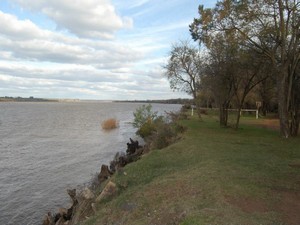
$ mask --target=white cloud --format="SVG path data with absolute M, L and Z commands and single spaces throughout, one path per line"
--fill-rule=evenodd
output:
M 125 67 L 137 60 L 141 59 L 144 53 L 136 48 L 131 47 L 123 44 L 110 41 L 94 40 L 81 39 L 73 37 L 64 36 L 61 34 L 41 29 L 31 22 L 27 20 L 20 20 L 10 14 L 6 14 L 0 11 L 0 22 L 2 25 L 2 29 L 0 35 L 0 58 L 4 59 L 9 57 L 16 60 L 27 60 L 45 62 L 73 63 L 78 64 L 86 64 L 93 65 L 98 68 L 114 68 Z
M 31 39 L 35 37 L 40 38 L 45 36 L 44 32 L 38 28 L 38 27 L 29 20 L 19 20 L 16 16 L 9 14 L 4 13 L 0 11 L 1 34 L 6 36 L 7 37 L 11 40 L 27 40 Z
M 0 95 L 47 97 L 71 98 L 110 99 L 152 99 L 173 98 L 187 96 L 180 93 L 172 93 L 169 87 L 169 83 L 163 76 L 162 65 L 165 61 L 166 54 L 172 42 L 188 23 L 186 18 L 176 19 L 161 19 L 159 15 L 169 9 L 160 9 L 157 13 L 135 18 L 135 28 L 132 19 L 135 12 L 149 9 L 154 10 L 159 6 L 148 0 L 126 2 L 122 0 L 72 0 L 10 0 L 15 3 L 14 7 L 19 9 L 15 12 L 3 9 L 0 3 Z M 119 7 L 117 12 L 111 2 L 121 2 L 126 11 Z M 46 16 L 49 21 L 36 22 L 43 13 L 42 20 Z M 59 29 L 53 29 L 52 22 L 53 20 Z M 50 20 L 51 26 L 42 26 L 47 25 Z M 150 21 L 148 16 L 153 16 Z M 132 29 L 124 29 L 132 26 Z M 23 9 L 18 8 L 21 5 Z
M 113 38 L 115 32 L 124 28 L 131 28 L 133 25 L 133 21 L 128 17 L 121 17 L 117 14 L 115 9 L 110 0 L 87 0 L 83 1 L 79 0 L 50 0 L 52 1 L 44 0 L 13 0 L 26 9 L 43 13 L 56 23 L 58 29 L 65 29 L 79 37 L 91 38 L 95 39 L 100 38 L 108 39 Z

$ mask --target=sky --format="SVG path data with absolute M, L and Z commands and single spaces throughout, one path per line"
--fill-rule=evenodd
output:
M 203 3 L 205 7 L 211 7 L 215 4 L 214 0 L 203 1 L 199 0 L 61 0 L 0 0 L 0 96 L 27 97 L 32 96 L 42 98 L 110 100 L 131 100 L 185 98 L 190 97 L 186 94 L 181 92 L 174 92 L 170 89 L 168 80 L 164 76 L 164 68 L 172 45 L 180 40 L 187 40 L 191 39 L 188 29 L 189 25 L 197 15 L 198 5 Z

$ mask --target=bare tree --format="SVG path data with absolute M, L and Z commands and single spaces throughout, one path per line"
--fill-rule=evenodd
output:
M 197 100 L 198 95 L 198 91 L 200 86 L 201 75 L 203 70 L 203 64 L 199 50 L 194 47 L 195 46 L 190 45 L 188 41 L 182 41 L 172 46 L 167 65 L 165 67 L 166 71 L 165 72 L 165 76 L 169 79 L 171 89 L 174 90 L 184 91 L 192 96 L 196 105 L 198 116 L 201 120 L 201 115 L 199 102 Z

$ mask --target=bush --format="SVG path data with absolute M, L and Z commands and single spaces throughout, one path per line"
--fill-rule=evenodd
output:
M 145 138 L 149 136 L 155 131 L 155 127 L 153 123 L 151 122 L 147 122 L 145 123 L 137 130 L 136 134 L 143 138 Z
M 136 112 L 132 113 L 134 114 L 134 118 L 133 125 L 134 127 L 139 129 L 145 124 L 149 124 L 153 123 L 154 120 L 158 118 L 157 113 L 152 111 L 152 105 L 148 104 L 147 106 L 145 105 L 143 105 L 137 109 L 136 108 Z
M 138 109 L 134 114 L 134 121 L 133 126 L 138 128 L 136 134 L 144 138 L 147 145 L 150 149 L 161 149 L 166 147 L 174 142 L 178 139 L 178 134 L 184 132 L 185 128 L 182 126 L 177 124 L 177 120 L 178 120 L 181 113 L 177 114 L 172 112 L 168 113 L 168 117 L 158 116 L 156 112 L 152 112 L 151 105 L 146 106 L 144 105 Z
M 152 110 L 152 106 L 150 104 L 148 105 L 143 105 L 136 110 L 136 112 L 134 112 L 134 117 L 133 126 L 138 129 L 136 133 L 137 134 L 143 138 L 145 138 L 151 135 L 155 130 L 155 121 L 159 119 L 160 117 L 157 116 L 157 112 L 153 112 Z
M 102 129 L 107 130 L 109 130 L 117 128 L 119 125 L 117 120 L 113 118 L 109 118 L 111 119 L 108 119 L 104 121 L 101 123 Z

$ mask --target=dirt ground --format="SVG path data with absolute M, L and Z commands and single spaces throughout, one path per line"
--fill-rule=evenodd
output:
M 259 120 L 255 120 L 249 121 L 246 123 L 254 125 L 268 129 L 275 130 L 279 130 L 279 125 L 280 127 L 279 120 L 277 119 L 257 119 Z
M 226 201 L 230 204 L 246 213 L 264 213 L 272 211 L 277 213 L 281 216 L 281 220 L 284 221 L 284 224 L 291 225 L 296 225 L 300 224 L 300 193 L 284 190 L 272 190 L 272 196 L 275 196 L 279 198 L 279 201 L 275 204 L 271 206 L 269 205 L 261 199 L 246 197 L 248 198 L 236 198 L 230 196 L 226 196 Z

